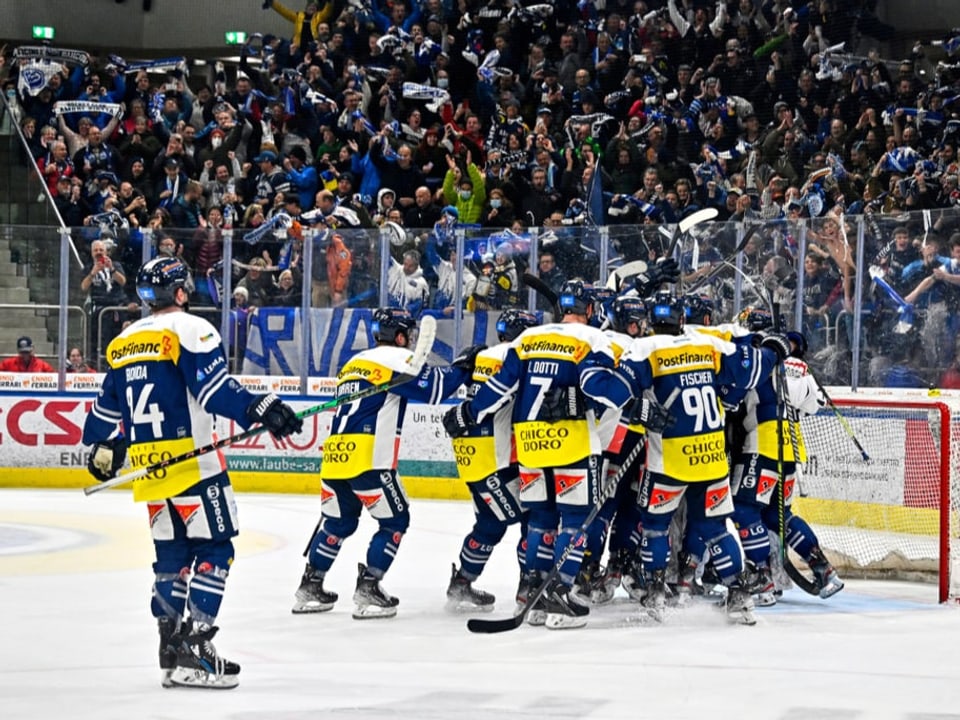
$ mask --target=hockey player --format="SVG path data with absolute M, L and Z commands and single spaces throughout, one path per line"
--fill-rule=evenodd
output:
M 702 537 L 723 583 L 729 588 L 727 610 L 732 621 L 754 624 L 752 599 L 744 584 L 742 554 L 737 536 L 728 532 L 725 521 L 732 511 L 723 428 L 723 411 L 715 388 L 722 383 L 741 388 L 753 388 L 771 373 L 777 362 L 789 353 L 789 345 L 784 337 L 776 335 L 765 338 L 759 350 L 746 345 L 737 346 L 707 334 L 683 334 L 684 312 L 682 300 L 660 292 L 647 304 L 654 337 L 635 340 L 621 359 L 617 371 L 629 385 L 635 401 L 630 411 L 631 421 L 645 425 L 648 439 L 647 466 L 641 481 L 640 496 L 642 530 L 641 553 L 646 590 L 642 602 L 654 619 L 662 619 L 666 597 L 666 570 L 670 553 L 669 527 L 673 514 L 684 498 L 687 506 L 687 532 Z M 679 411 L 670 409 L 677 399 Z
M 777 493 L 762 510 L 764 524 L 776 535 L 780 532 L 779 493 L 783 492 L 785 539 L 788 545 L 804 559 L 814 574 L 820 597 L 826 599 L 843 589 L 844 585 L 835 569 L 820 548 L 819 539 L 807 522 L 792 512 L 792 503 L 798 482 L 799 464 L 806 462 L 806 454 L 798 415 L 813 415 L 826 403 L 804 359 L 808 347 L 806 337 L 798 332 L 787 332 L 786 337 L 791 341 L 791 355 L 784 362 L 787 392 L 787 413 L 789 422 L 783 424 L 783 432 L 789 435 L 783 439 L 783 482 L 777 486 Z M 761 472 L 769 473 L 768 451 L 777 437 L 776 421 L 767 420 L 766 424 L 760 425 L 760 417 L 769 417 L 769 408 L 762 414 L 758 404 L 757 418 L 758 426 L 755 432 L 756 442 L 748 435 L 745 450 L 759 449 Z M 776 601 L 768 582 L 759 595 L 759 603 L 769 605 Z M 753 478 L 749 465 L 744 471 L 743 485 Z M 793 456 L 795 445 L 800 457 Z
M 596 430 L 594 403 L 616 409 L 620 407 L 608 398 L 615 390 L 624 399 L 629 391 L 613 371 L 614 360 L 608 339 L 601 331 L 587 324 L 593 309 L 588 288 L 581 281 L 566 282 L 558 299 L 563 315 L 562 321 L 528 329 L 510 346 L 500 370 L 483 385 L 475 397 L 450 410 L 444 417 L 444 425 L 450 437 L 461 437 L 514 399 L 513 420 L 520 471 L 520 499 L 529 514 L 527 538 L 527 566 L 532 590 L 536 589 L 570 542 L 576 545 L 560 568 L 559 577 L 544 594 L 545 614 L 534 608 L 527 617 L 552 629 L 585 626 L 588 609 L 570 601 L 569 593 L 582 559 L 582 538 L 574 537 L 599 498 L 601 442 Z M 553 543 L 553 554 L 546 552 Z
M 187 267 L 177 258 L 159 257 L 142 266 L 137 277 L 137 294 L 151 309 L 150 316 L 134 322 L 109 344 L 106 353 L 108 367 L 101 390 L 84 424 L 83 443 L 93 445 L 88 469 L 101 482 L 112 478 L 123 464 L 127 442 L 133 468 L 145 467 L 160 458 L 180 455 L 214 442 L 213 414 L 231 418 L 245 428 L 262 422 L 277 439 L 301 431 L 303 421 L 274 395 L 253 396 L 230 378 L 219 334 L 209 322 L 186 312 L 189 293 Z M 240 666 L 218 656 L 212 640 L 217 630 L 215 623 L 234 556 L 232 538 L 239 533 L 233 492 L 222 455 L 211 453 L 171 466 L 134 482 L 134 500 L 146 502 L 156 556 L 151 610 L 159 625 L 162 685 L 224 689 L 238 686 Z
M 645 461 L 645 453 L 641 452 L 630 471 L 622 478 L 614 494 L 604 505 L 593 528 L 588 533 L 588 550 L 592 556 L 589 560 L 585 557 L 581 578 L 589 582 L 588 599 L 598 605 L 610 601 L 624 573 L 639 574 L 640 510 L 636 502 L 641 472 Z M 616 298 L 611 302 L 608 316 L 610 329 L 606 331 L 617 362 L 634 338 L 643 336 L 646 332 L 647 312 L 645 303 L 637 296 L 625 295 Z M 623 460 L 638 443 L 645 442 L 643 426 L 629 424 L 629 418 L 619 412 L 605 411 L 601 420 L 601 426 L 613 421 L 612 436 L 603 454 L 603 476 L 609 480 L 618 474 Z M 602 571 L 598 561 L 607 536 L 609 540 L 609 559 Z M 575 597 L 585 597 L 579 577 Z
M 361 562 L 354 597 L 354 619 L 395 617 L 399 601 L 383 589 L 379 583 L 390 567 L 409 524 L 409 500 L 397 474 L 397 451 L 408 400 L 437 404 L 472 375 L 475 356 L 485 346 L 471 346 L 445 368 L 425 366 L 417 379 L 337 407 L 330 436 L 325 440 L 321 473 L 322 516 L 306 550 L 307 562 L 292 611 L 296 614 L 330 611 L 339 596 L 323 587 L 323 580 L 336 559 L 344 540 L 356 532 L 363 507 L 367 508 L 380 526 L 369 543 L 365 564 Z M 342 367 L 337 378 L 337 397 L 353 395 L 408 371 L 416 322 L 408 311 L 396 307 L 374 310 L 372 330 L 377 346 L 357 354 Z
M 493 609 L 495 598 L 492 594 L 473 588 L 472 584 L 481 574 L 494 548 L 503 537 L 509 525 L 521 522 L 521 538 L 518 554 L 522 579 L 526 562 L 524 547 L 526 532 L 525 514 L 519 500 L 519 474 L 513 442 L 511 415 L 513 407 L 512 401 L 452 442 L 459 476 L 467 485 L 473 498 L 475 523 L 461 545 L 459 570 L 455 565 L 447 591 L 448 607 L 453 610 L 476 609 L 488 611 Z M 511 343 L 525 330 L 539 324 L 536 316 L 519 309 L 507 309 L 498 317 L 497 330 L 500 343 L 478 353 L 467 397 L 474 397 L 485 382 L 499 370 Z

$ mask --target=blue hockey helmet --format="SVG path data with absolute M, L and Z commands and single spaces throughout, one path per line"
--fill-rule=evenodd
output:
M 586 316 L 588 315 L 588 308 L 592 308 L 593 302 L 593 298 L 590 286 L 579 280 L 566 281 L 561 289 L 558 300 L 561 311 L 563 315 L 572 314 Z
M 376 309 L 373 314 L 373 321 L 371 325 L 371 331 L 376 342 L 383 344 L 396 344 L 397 337 L 401 332 L 405 337 L 407 346 L 411 341 L 411 333 L 417 326 L 415 320 L 407 310 L 400 308 L 387 307 Z
M 190 293 L 190 278 L 188 268 L 179 258 L 163 256 L 149 261 L 140 268 L 137 275 L 137 293 L 141 300 L 153 309 L 159 309 L 171 306 L 176 304 L 176 289 L 181 288 Z
M 808 343 L 804 334 L 796 331 L 790 331 L 785 334 L 786 338 L 792 343 L 793 347 L 791 354 L 792 357 L 802 359 L 808 350 Z
M 660 291 L 647 300 L 648 313 L 653 331 L 658 334 L 680 334 L 684 323 L 685 315 L 684 305 L 681 298 L 672 296 L 668 291 Z
M 639 297 L 631 296 L 618 297 L 612 302 L 610 317 L 612 328 L 618 332 L 629 334 L 628 329 L 631 323 L 637 323 L 637 333 L 641 332 L 641 325 L 647 317 L 647 307 Z
M 685 322 L 689 324 L 708 325 L 712 325 L 712 316 L 715 309 L 714 302 L 711 298 L 699 295 L 689 294 L 683 297 L 684 308 L 685 312 Z
M 760 332 L 768 329 L 773 326 L 773 319 L 771 314 L 764 309 L 752 307 L 747 307 L 741 311 L 737 318 L 737 323 L 742 327 L 751 332 Z
M 515 308 L 507 308 L 501 313 L 496 324 L 496 328 L 498 337 L 501 342 L 511 342 L 525 330 L 539 324 L 537 317 L 533 314 L 524 310 Z

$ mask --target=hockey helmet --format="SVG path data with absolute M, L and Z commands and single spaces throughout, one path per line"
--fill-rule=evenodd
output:
M 388 307 L 376 309 L 373 314 L 373 321 L 371 325 L 371 331 L 376 342 L 384 344 L 396 344 L 397 335 L 403 333 L 409 345 L 411 341 L 411 332 L 417 327 L 415 319 L 406 309 Z
M 637 333 L 641 332 L 641 325 L 647 317 L 647 307 L 639 297 L 631 296 L 617 297 L 612 303 L 610 317 L 612 328 L 618 332 L 629 334 L 627 329 L 631 323 L 637 323 Z
M 537 317 L 533 314 L 522 309 L 508 308 L 501 313 L 496 324 L 496 328 L 498 337 L 501 342 L 511 342 L 525 330 L 539 324 Z
M 648 313 L 653 331 L 659 334 L 680 334 L 684 323 L 685 312 L 682 298 L 672 296 L 669 292 L 662 291 L 657 293 L 647 301 Z
M 162 256 L 149 261 L 140 268 L 137 277 L 137 293 L 141 300 L 153 309 L 159 309 L 171 306 L 176 304 L 175 296 L 177 288 L 183 288 L 186 292 L 190 292 L 190 278 L 187 266 L 178 258 L 174 257 Z
M 773 326 L 773 319 L 770 313 L 763 309 L 752 307 L 747 307 L 741 311 L 737 318 L 737 324 L 751 332 L 760 332 L 768 329 Z
M 712 324 L 712 317 L 715 309 L 714 302 L 711 298 L 699 295 L 689 294 L 683 297 L 685 316 L 685 323 L 692 324 L 703 325 L 707 326 Z
M 794 346 L 790 356 L 802 359 L 808 350 L 808 343 L 804 334 L 796 331 L 790 331 L 785 334 L 786 337 Z
M 586 316 L 588 315 L 588 308 L 592 308 L 593 300 L 591 289 L 589 285 L 579 280 L 566 281 L 561 289 L 558 301 L 562 315 L 572 314 Z

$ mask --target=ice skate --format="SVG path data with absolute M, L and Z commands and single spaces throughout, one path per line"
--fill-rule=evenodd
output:
M 520 601 L 519 592 L 526 585 L 526 594 L 524 595 L 523 604 L 528 603 L 530 598 L 534 596 L 538 591 L 542 583 L 542 573 L 534 570 L 532 573 L 528 573 L 521 582 L 518 591 L 518 605 Z M 541 595 L 527 613 L 526 622 L 532 626 L 541 626 L 545 624 L 546 620 L 546 607 L 543 595 Z
M 166 687 L 172 687 L 173 685 L 170 679 L 172 672 L 176 666 L 177 654 L 177 648 L 173 644 L 180 622 L 180 618 L 163 617 L 157 619 L 160 639 L 159 650 L 159 662 L 161 670 L 161 686 Z
M 621 550 L 610 556 L 607 566 L 591 582 L 591 603 L 598 605 L 609 603 L 613 598 L 617 588 L 620 587 L 624 567 L 628 561 L 626 551 Z
M 490 593 L 474 588 L 471 580 L 467 579 L 456 566 L 452 564 L 452 575 L 446 592 L 447 600 L 447 610 L 452 612 L 471 611 L 478 610 L 484 612 L 489 612 L 493 610 L 496 597 Z
M 772 571 L 769 567 L 765 566 L 758 569 L 758 575 L 752 589 L 754 594 L 754 601 L 756 606 L 763 607 L 767 607 L 775 605 L 777 600 L 776 586 L 773 577 Z
M 751 626 L 756 624 L 756 618 L 754 612 L 755 604 L 752 596 L 749 591 L 740 585 L 738 581 L 729 587 L 725 605 L 728 621 L 734 624 L 741 624 Z
M 599 562 L 586 555 L 569 594 L 572 601 L 584 607 L 588 607 L 591 603 L 592 589 L 592 582 L 601 575 Z
M 631 559 L 622 567 L 621 585 L 633 601 L 641 602 L 645 595 L 645 582 L 640 564 L 636 559 Z
M 238 686 L 240 666 L 219 656 L 211 640 L 219 629 L 215 626 L 208 626 L 203 624 L 186 622 L 172 639 L 171 645 L 176 647 L 176 666 L 170 671 L 168 687 L 182 687 L 212 689 L 231 689 Z
M 697 572 L 698 568 L 697 564 L 688 557 L 683 555 L 678 559 L 680 567 L 675 589 L 674 604 L 678 607 L 684 607 L 690 604 L 695 597 L 703 597 L 704 591 L 697 578 Z
M 837 573 L 835 569 L 823 553 L 819 547 L 812 549 L 808 564 L 815 575 L 817 582 L 820 587 L 819 596 L 822 599 L 826 599 L 832 596 L 844 588 L 844 584 Z
M 573 599 L 571 589 L 567 587 L 557 580 L 551 586 L 544 595 L 544 602 L 546 609 L 545 625 L 549 629 L 570 629 L 582 627 L 586 625 L 589 608 Z
M 353 613 L 353 619 L 373 619 L 395 617 L 399 600 L 385 592 L 381 586 L 378 578 L 371 574 L 363 563 L 359 563 L 357 586 L 353 597 L 356 607 Z
M 311 566 L 307 564 L 302 577 L 300 585 L 295 594 L 295 602 L 291 613 L 298 614 L 318 613 L 331 610 L 338 598 L 338 593 L 328 591 L 323 588 L 323 577 Z
M 645 591 L 640 601 L 649 616 L 657 622 L 662 622 L 665 616 L 666 598 L 667 589 L 664 569 L 659 569 L 654 571 L 645 586 Z

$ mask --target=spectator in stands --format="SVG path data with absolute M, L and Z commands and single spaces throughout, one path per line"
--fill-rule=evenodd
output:
M 261 257 L 254 257 L 249 262 L 246 273 L 236 286 L 247 290 L 250 305 L 254 307 L 262 307 L 268 305 L 270 295 L 273 291 L 274 283 L 272 273 L 268 271 L 267 261 Z
M 298 194 L 300 201 L 301 208 L 306 211 L 312 208 L 319 181 L 316 169 L 310 165 L 306 165 L 307 151 L 301 146 L 294 146 L 283 160 L 283 169 L 289 179 L 291 187 L 290 191 Z
M 497 227 L 506 228 L 510 227 L 514 220 L 514 208 L 512 203 L 506 196 L 505 192 L 501 188 L 497 188 L 490 191 L 487 201 L 485 204 L 480 220 L 481 224 L 486 227 Z
M 176 198 L 170 209 L 173 228 L 193 229 L 204 226 L 206 222 L 201 204 L 203 193 L 202 185 L 197 180 L 188 180 L 185 186 L 184 192 Z
M 553 253 L 548 250 L 542 250 L 539 255 L 538 262 L 538 269 L 537 273 L 538 277 L 546 283 L 555 294 L 559 295 L 562 288 L 567 279 L 565 275 L 557 266 Z M 551 312 L 555 311 L 549 302 L 538 294 L 537 299 L 537 303 L 538 309 Z
M 77 227 L 82 225 L 85 213 L 84 206 L 82 202 L 82 182 L 78 179 L 72 180 L 67 176 L 58 177 L 56 192 L 54 196 L 54 202 L 60 216 L 68 227 Z
M 430 294 L 430 290 L 420 265 L 420 254 L 415 250 L 410 250 L 404 253 L 402 264 L 391 257 L 388 275 L 388 301 L 391 306 L 407 309 L 415 318 L 427 304 Z
M 296 281 L 293 271 L 288 269 L 280 272 L 277 284 L 272 290 L 269 300 L 271 306 L 300 308 L 302 299 L 302 291 L 300 285 Z
M 24 336 L 17 339 L 17 355 L 3 360 L 0 364 L 0 371 L 5 372 L 34 373 L 56 373 L 55 369 L 46 362 L 35 355 L 33 342 L 30 337 Z
M 77 347 L 71 347 L 67 355 L 67 360 L 65 370 L 66 373 L 96 373 L 95 369 L 85 361 L 81 348 Z
M 466 157 L 467 175 L 463 173 L 452 156 L 447 157 L 448 168 L 443 185 L 444 202 L 457 208 L 461 223 L 475 223 L 479 221 L 486 198 L 485 180 L 472 159 L 472 153 L 467 150 Z
M 51 194 L 55 194 L 58 180 L 62 176 L 69 178 L 75 176 L 75 169 L 72 160 L 68 158 L 66 144 L 61 141 L 54 141 L 51 145 L 49 152 L 45 153 L 37 160 L 38 168 L 43 175 Z
M 431 229 L 440 218 L 441 213 L 440 209 L 433 201 L 433 195 L 427 185 L 423 185 L 415 190 L 415 204 L 405 212 L 403 225 L 411 229 Z
M 256 312 L 256 308 L 250 306 L 248 289 L 243 286 L 239 286 L 234 289 L 231 302 L 229 348 L 229 354 L 234 372 L 241 372 L 247 343 L 248 331 L 251 316 Z
M 164 175 L 155 185 L 153 194 L 157 207 L 163 208 L 170 214 L 177 200 L 186 190 L 189 178 L 182 168 L 180 160 L 175 157 L 170 157 L 164 162 L 163 169 Z
M 89 316 L 88 326 L 92 351 L 91 356 L 99 357 L 113 338 L 120 332 L 125 311 L 120 308 L 128 303 L 125 290 L 126 277 L 119 265 L 115 265 L 104 240 L 96 240 L 91 243 L 90 249 L 92 260 L 85 268 L 85 273 L 81 283 L 81 289 L 88 294 Z

